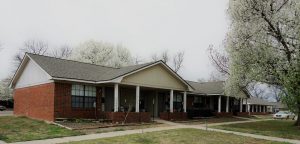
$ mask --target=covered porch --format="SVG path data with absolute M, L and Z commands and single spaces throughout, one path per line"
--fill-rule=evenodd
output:
M 112 120 L 114 122 L 129 122 L 127 123 L 136 122 L 150 122 L 152 118 L 160 117 L 162 119 L 168 120 L 177 119 L 186 119 L 186 91 L 184 91 L 169 89 L 154 88 L 141 86 L 136 86 L 120 84 L 114 84 L 108 85 L 102 87 L 103 91 L 102 96 L 102 116 L 103 118 Z
M 219 117 L 236 115 L 237 113 L 241 111 L 242 107 L 241 108 L 240 100 L 237 98 L 228 96 L 220 95 L 205 95 L 197 94 L 199 95 L 193 94 L 188 94 L 187 99 L 187 110 L 188 118 L 198 118 L 202 117 L 219 116 Z
M 147 66 L 142 68 L 137 71 L 123 75 L 114 82 L 106 83 L 103 88 L 103 100 L 102 107 L 103 113 L 106 118 L 110 119 L 114 122 L 149 122 L 152 118 L 159 117 L 166 120 L 179 119 L 186 119 L 186 102 L 187 92 L 194 89 L 183 79 L 171 69 L 164 62 L 160 62 L 155 64 Z

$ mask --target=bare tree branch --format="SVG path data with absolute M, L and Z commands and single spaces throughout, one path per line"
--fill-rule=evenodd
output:
M 43 55 L 47 54 L 48 50 L 48 44 L 46 42 L 42 41 L 32 40 L 27 40 L 29 41 L 25 41 L 23 45 L 18 54 L 15 55 L 14 60 L 17 66 L 22 62 L 23 57 L 26 52 L 36 54 Z
M 212 63 L 215 67 L 217 70 L 218 71 L 223 74 L 228 76 L 230 75 L 229 70 L 229 57 L 225 54 L 223 52 L 223 54 L 219 52 L 213 48 L 213 45 L 210 45 L 208 49 L 209 55 L 209 57 Z
M 169 54 L 167 50 L 166 50 L 162 53 L 161 57 L 162 61 L 166 63 L 168 63 L 170 58 L 169 59 Z
M 71 56 L 72 52 L 72 48 L 66 45 L 61 46 L 59 49 L 57 49 L 52 51 L 52 56 L 58 58 L 67 58 Z
M 174 71 L 177 72 L 180 70 L 183 64 L 184 58 L 184 52 L 183 51 L 181 52 L 177 52 L 174 57 L 173 59 Z

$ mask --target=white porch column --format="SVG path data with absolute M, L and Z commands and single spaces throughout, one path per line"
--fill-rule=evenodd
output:
M 229 110 L 229 96 L 227 96 L 226 101 L 226 111 L 228 114 Z
M 252 105 L 252 111 L 250 112 L 254 112 L 254 105 Z
M 259 108 L 259 112 L 262 112 L 262 106 L 260 104 Z
M 247 106 L 247 112 L 250 112 L 250 105 L 249 104 L 245 105 Z
M 140 86 L 136 86 L 136 109 L 135 107 L 137 113 L 138 112 L 139 112 L 140 96 Z
M 221 96 L 219 96 L 218 99 L 218 111 L 220 114 L 221 110 Z
M 265 106 L 262 107 L 262 112 L 266 113 L 265 112 Z
M 182 94 L 184 94 L 183 97 L 183 109 L 185 113 L 186 111 L 186 107 L 187 95 L 186 91 Z
M 258 112 L 258 105 L 256 105 L 256 109 L 255 112 Z
M 173 113 L 173 90 L 170 90 L 170 112 Z
M 267 106 L 265 106 L 265 111 L 264 111 L 266 114 L 267 110 Z
M 120 85 L 116 84 L 114 86 L 114 112 L 118 112 L 119 102 L 119 86 Z
M 240 98 L 240 112 L 243 112 L 243 100 L 244 99 Z
M 249 109 L 250 109 L 248 103 L 247 99 L 245 99 L 246 106 L 246 110 L 244 111 L 249 112 L 250 112 Z

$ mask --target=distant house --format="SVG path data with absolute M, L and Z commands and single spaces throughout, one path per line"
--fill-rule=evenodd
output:
M 202 83 L 187 81 L 172 70 L 168 65 L 161 61 L 119 68 L 115 68 L 50 57 L 26 53 L 20 65 L 11 82 L 11 86 L 14 90 L 14 115 L 23 115 L 34 118 L 52 121 L 58 118 L 86 118 L 109 119 L 115 122 L 124 121 L 127 114 L 126 122 L 149 122 L 151 117 L 158 117 L 168 120 L 181 120 L 191 118 L 215 115 L 220 116 L 229 116 L 235 114 L 237 115 L 243 112 L 243 101 L 250 97 L 248 93 L 243 92 L 237 96 L 228 96 L 224 94 L 224 82 L 214 82 Z
M 254 97 L 250 97 L 250 98 L 246 100 L 248 101 L 244 101 L 243 106 L 244 107 L 248 110 L 246 111 L 251 113 L 249 114 L 264 114 L 272 112 L 270 110 L 269 112 L 269 107 L 272 107 L 274 104 L 265 100 L 258 98 Z
M 288 107 L 284 104 L 280 102 L 272 102 L 272 105 L 269 109 L 270 112 L 275 113 L 279 111 L 289 110 L 288 109 Z

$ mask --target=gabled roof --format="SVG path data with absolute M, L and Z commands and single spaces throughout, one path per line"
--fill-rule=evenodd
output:
M 194 89 L 193 93 L 202 94 L 219 95 L 223 95 L 224 93 L 224 87 L 225 83 L 224 81 L 210 82 L 199 82 L 187 81 L 195 90 Z
M 32 59 L 43 69 L 51 76 L 54 78 L 60 78 L 73 79 L 89 81 L 97 82 L 100 81 L 108 81 L 118 77 L 125 74 L 136 70 L 149 65 L 156 63 L 157 62 L 154 62 L 143 64 L 131 66 L 124 67 L 120 68 L 116 68 L 104 66 L 92 64 L 75 61 L 44 56 L 33 54 L 28 53 L 28 56 Z
M 195 90 L 191 92 L 192 94 L 209 95 L 225 95 L 225 81 L 206 82 L 199 82 L 187 81 L 194 89 Z M 248 91 L 246 90 L 241 90 L 238 94 L 234 96 L 230 96 L 230 97 L 245 98 L 250 97 L 250 95 Z
M 110 67 L 87 63 L 70 60 L 62 59 L 46 56 L 28 53 L 26 53 L 23 60 L 11 82 L 11 87 L 17 81 L 19 73 L 23 69 L 25 61 L 29 59 L 33 60 L 40 68 L 48 74 L 51 79 L 56 80 L 76 81 L 81 82 L 99 83 L 112 82 L 119 82 L 123 77 L 144 69 L 158 64 L 162 64 L 168 70 L 177 78 L 184 84 L 188 87 L 189 91 L 194 89 L 183 79 L 162 61 L 157 61 L 148 63 L 117 68 Z

